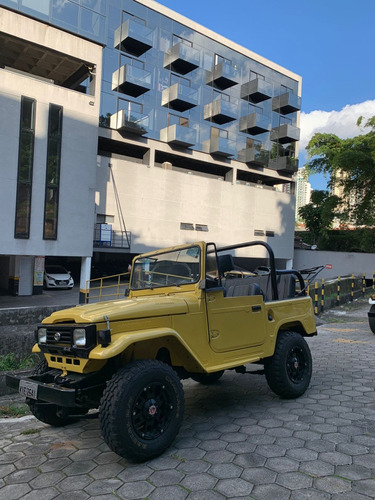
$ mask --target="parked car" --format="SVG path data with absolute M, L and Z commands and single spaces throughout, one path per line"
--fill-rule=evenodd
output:
M 69 271 L 66 270 L 63 266 L 57 265 L 46 265 L 44 273 L 44 288 L 47 289 L 61 288 L 64 289 L 72 289 L 74 285 L 74 281 Z
M 369 300 L 369 304 L 371 305 L 370 310 L 368 313 L 369 325 L 372 332 L 373 333 L 375 334 L 375 294 L 372 294 Z

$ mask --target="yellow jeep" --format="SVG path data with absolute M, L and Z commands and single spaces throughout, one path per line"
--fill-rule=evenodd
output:
M 269 245 L 263 242 L 252 242 L 218 248 L 212 243 L 199 242 L 147 253 L 136 257 L 133 261 L 129 290 L 125 299 L 84 305 L 56 312 L 44 320 L 37 330 L 34 351 L 43 353 L 44 360 L 32 376 L 25 378 L 9 375 L 6 382 L 24 395 L 33 414 L 41 421 L 56 426 L 64 425 L 98 408 L 101 429 L 104 439 L 111 449 L 123 457 L 138 461 L 147 460 L 161 453 L 170 446 L 179 431 L 184 411 L 184 395 L 180 379 L 191 378 L 203 384 L 215 383 L 227 369 L 245 374 L 249 363 L 261 364 L 270 389 L 283 398 L 296 398 L 305 392 L 310 382 L 312 367 L 311 354 L 304 337 L 315 335 L 316 330 L 311 300 L 305 293 L 303 277 L 296 270 L 276 270 L 274 254 Z M 235 267 L 233 256 L 236 250 L 261 246 L 267 257 L 268 268 L 246 269 Z

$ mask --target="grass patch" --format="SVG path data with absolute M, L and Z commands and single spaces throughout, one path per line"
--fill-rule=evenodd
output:
M 14 417 L 18 418 L 30 414 L 30 410 L 28 406 L 29 405 L 24 404 L 22 405 L 18 405 L 0 406 L 0 418 L 9 418 Z
M 30 435 L 35 434 L 40 432 L 40 429 L 29 429 L 22 431 L 21 434 L 24 435 Z
M 39 361 L 39 356 L 32 354 L 26 357 L 21 359 L 17 358 L 14 353 L 8 353 L 10 354 L 0 355 L 0 371 L 9 371 L 21 369 L 26 369 L 35 367 Z

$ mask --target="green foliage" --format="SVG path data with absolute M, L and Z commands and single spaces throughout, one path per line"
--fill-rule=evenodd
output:
M 354 252 L 375 253 L 375 229 L 367 228 L 360 228 L 353 230 L 330 230 L 326 232 L 326 238 L 318 244 L 319 250 L 324 250 L 348 252 Z M 314 242 L 313 235 L 308 231 L 297 231 L 295 234 L 303 239 L 304 243 L 313 244 Z
M 24 404 L 20 405 L 18 405 L 0 406 L 0 418 L 21 417 L 30 414 L 30 411 L 28 405 Z
M 340 199 L 336 196 L 330 196 L 328 192 L 316 190 L 312 192 L 310 203 L 304 206 L 299 209 L 299 215 L 305 223 L 306 227 L 311 233 L 313 240 L 313 244 L 321 245 L 327 238 L 327 231 L 331 226 L 336 215 L 336 209 L 340 203 Z
M 335 135 L 318 133 L 312 137 L 307 147 L 309 158 L 307 166 L 309 173 L 322 173 L 330 175 L 329 188 L 335 183 L 343 188 L 344 194 L 351 197 L 353 203 L 349 208 L 349 217 L 358 224 L 375 225 L 375 213 L 373 208 L 375 196 L 375 116 L 365 121 L 361 116 L 357 122 L 357 126 L 371 129 L 368 133 L 359 135 L 353 138 L 341 139 Z M 337 174 L 340 170 L 344 175 L 338 178 Z
M 5 355 L 0 355 L 0 371 L 9 371 L 13 370 L 22 369 L 32 368 L 37 365 L 38 360 L 37 356 L 32 355 L 25 357 L 27 358 L 19 359 L 17 358 L 14 353 L 10 353 Z

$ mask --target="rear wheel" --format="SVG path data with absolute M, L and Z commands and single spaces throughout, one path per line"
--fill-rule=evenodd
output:
M 369 315 L 369 325 L 372 332 L 373 333 L 375 334 L 375 305 L 372 305 L 370 309 L 369 314 L 373 314 L 373 316 L 371 318 Z
M 312 371 L 312 360 L 310 350 L 304 338 L 299 333 L 287 331 L 279 333 L 276 343 L 274 355 L 270 358 L 266 359 L 264 365 L 266 378 L 269 386 L 273 392 L 284 398 L 291 399 L 301 396 L 306 390 L 310 383 Z
M 155 360 L 144 360 L 131 363 L 117 372 L 108 383 L 101 400 L 100 411 L 100 424 L 103 437 L 110 448 L 120 456 L 137 461 L 144 461 L 159 455 L 170 446 L 178 433 L 182 422 L 184 409 L 184 398 L 183 389 L 179 378 L 173 369 L 163 362 Z
M 210 385 L 216 382 L 221 378 L 224 373 L 224 369 L 220 371 L 211 373 L 196 373 L 191 375 L 191 378 L 195 381 L 203 385 Z

